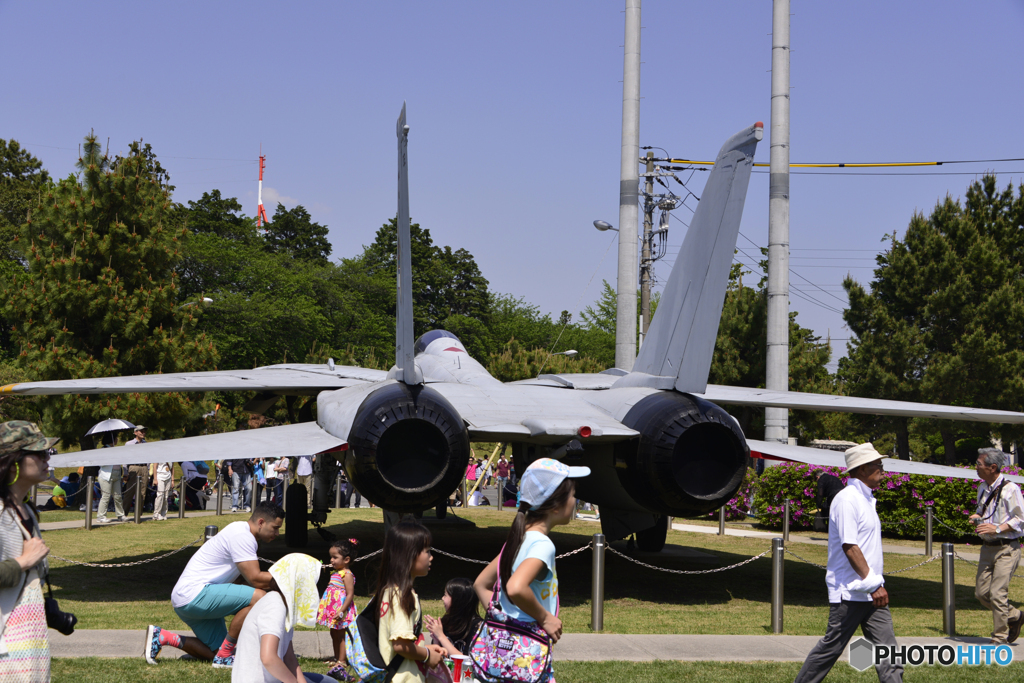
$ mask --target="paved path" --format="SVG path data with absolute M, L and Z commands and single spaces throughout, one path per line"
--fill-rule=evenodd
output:
M 812 636 L 643 635 L 590 634 L 566 634 L 554 649 L 555 661 L 643 661 L 664 660 L 687 661 L 802 661 L 820 637 Z M 145 638 L 144 630 L 80 630 L 67 638 L 51 630 L 48 637 L 53 657 L 141 657 Z M 332 651 L 329 633 L 323 630 L 314 632 L 302 631 L 296 633 L 294 641 L 297 655 L 314 658 L 327 658 Z M 968 637 L 946 638 L 898 638 L 899 644 L 987 643 L 989 639 Z M 173 659 L 181 655 L 180 651 L 167 647 L 161 656 Z
M 776 538 L 781 538 L 781 532 L 767 532 L 744 529 L 726 528 L 725 535 L 730 536 L 771 539 Z M 888 553 L 925 556 L 925 548 L 888 543 L 883 543 L 883 552 Z M 691 533 L 718 534 L 718 527 L 680 523 L 672 523 L 672 530 Z M 828 545 L 827 537 L 811 537 L 791 534 L 788 542 L 824 546 Z M 964 550 L 967 546 L 958 543 L 956 553 L 967 560 L 979 561 L 979 553 Z M 941 549 L 941 543 L 935 542 L 933 546 L 933 554 L 938 554 Z

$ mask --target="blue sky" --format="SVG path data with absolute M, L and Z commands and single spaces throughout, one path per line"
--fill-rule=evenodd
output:
M 72 172 L 80 140 L 91 128 L 118 153 L 140 136 L 150 143 L 171 175 L 177 202 L 195 199 L 213 188 L 240 199 L 249 215 L 255 215 L 258 153 L 267 154 L 264 199 L 271 214 L 276 198 L 289 207 L 300 203 L 329 228 L 335 256 L 355 256 L 395 209 L 395 120 L 405 99 L 410 123 L 411 214 L 441 243 L 473 252 L 493 290 L 522 296 L 546 312 L 578 311 L 598 296 L 601 278 L 615 283 L 615 235 L 593 230 L 594 218 L 617 222 L 624 2 L 620 1 L 300 3 L 45 3 L 0 1 L 4 95 L 0 115 L 0 138 L 19 140 L 58 178 Z M 948 160 L 1024 157 L 1024 91 L 1019 84 L 1024 28 L 1024 4 L 1018 0 L 827 3 L 792 0 L 791 157 L 792 162 Z M 646 0 L 642 13 L 641 144 L 663 147 L 676 157 L 712 159 L 726 137 L 758 120 L 770 123 L 771 1 L 694 2 Z M 791 193 L 792 305 L 802 324 L 843 341 L 841 280 L 847 272 L 866 284 L 883 236 L 905 228 L 914 210 L 928 211 L 945 195 L 961 196 L 976 172 L 998 170 L 1001 184 L 1024 181 L 1024 162 L 942 166 L 943 176 L 793 175 Z M 767 242 L 768 175 L 752 176 L 739 246 L 750 252 Z M 686 228 L 673 219 L 669 255 L 656 269 L 663 282 Z M 698 196 L 704 180 L 699 172 L 688 185 Z M 756 160 L 768 161 L 767 137 Z

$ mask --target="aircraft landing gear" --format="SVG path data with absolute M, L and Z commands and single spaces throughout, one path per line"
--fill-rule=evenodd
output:
M 666 543 L 668 524 L 668 516 L 661 515 L 653 527 L 635 533 L 637 547 L 640 551 L 647 552 L 660 552 L 664 547 Z
M 307 491 L 305 486 L 301 484 L 292 484 L 286 488 L 285 497 L 285 534 L 287 547 L 298 548 L 305 547 L 308 542 L 308 534 Z

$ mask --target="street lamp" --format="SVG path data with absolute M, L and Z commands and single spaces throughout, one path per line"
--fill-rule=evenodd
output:
M 596 229 L 603 232 L 610 230 L 614 231 L 618 231 L 618 229 L 613 227 L 610 223 L 602 220 L 595 220 L 593 223 Z
M 182 309 L 191 306 L 198 306 L 199 304 L 208 305 L 214 302 L 212 298 L 204 297 L 196 301 L 187 302 L 175 308 Z
M 579 354 L 577 350 L 572 349 L 566 351 L 553 353 L 552 355 L 562 355 L 568 357 L 574 357 Z

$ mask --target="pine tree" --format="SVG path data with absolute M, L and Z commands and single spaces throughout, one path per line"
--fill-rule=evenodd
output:
M 1024 221 L 1024 185 L 1015 196 L 1012 185 L 999 192 L 994 175 L 970 184 L 963 203 L 948 196 L 927 216 L 914 214 L 902 239 L 893 234 L 890 248 L 879 256 L 869 295 L 851 279 L 844 283 L 850 296 L 850 309 L 843 315 L 857 339 L 851 343 L 850 360 L 842 367 L 855 394 L 891 399 L 1018 411 L 1024 408 L 1024 237 L 1020 228 Z M 966 436 L 988 436 L 994 431 L 1008 441 L 1020 437 L 1021 428 L 941 421 L 933 426 L 941 433 L 947 464 L 954 464 L 956 439 Z
M 176 306 L 176 278 L 174 271 L 185 230 L 170 227 L 171 196 L 148 171 L 149 161 L 137 154 L 124 159 L 115 171 L 105 170 L 100 163 L 90 163 L 83 169 L 81 182 L 72 176 L 50 186 L 42 195 L 17 241 L 27 258 L 29 270 L 3 283 L 0 298 L 4 315 L 12 324 L 13 343 L 20 349 L 18 361 L 36 381 L 206 370 L 214 367 L 218 355 L 208 337 L 192 335 L 197 306 Z M 151 393 L 147 394 L 48 397 L 43 400 L 44 416 L 67 444 L 76 443 L 93 422 L 115 416 L 154 428 L 177 431 L 196 410 L 197 395 Z

